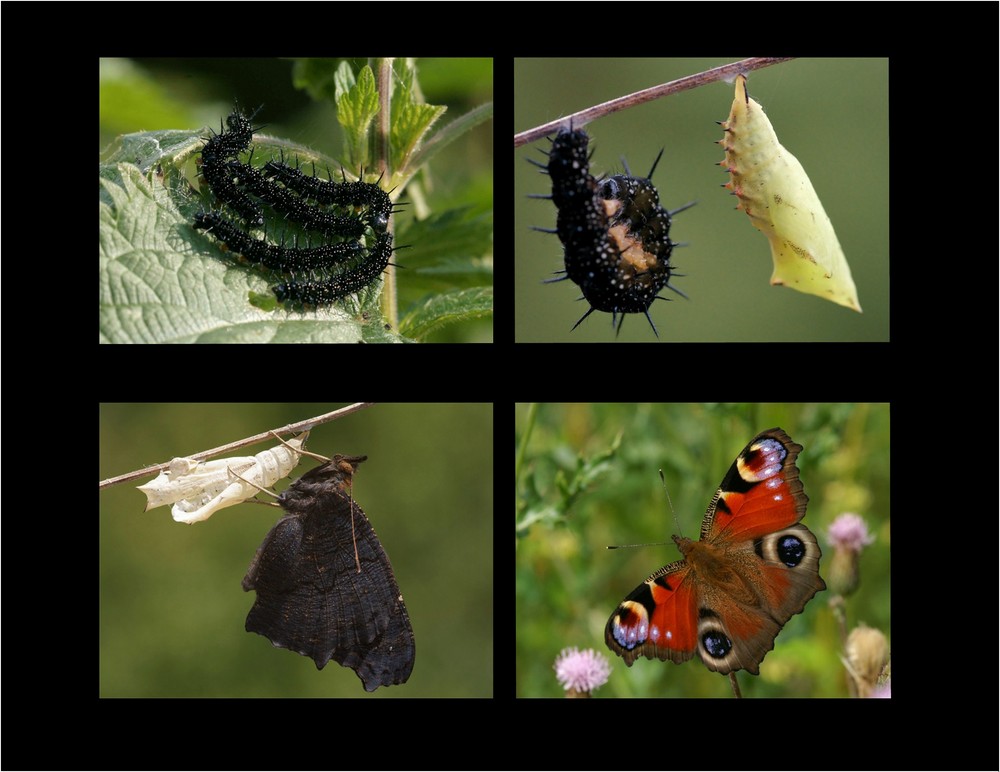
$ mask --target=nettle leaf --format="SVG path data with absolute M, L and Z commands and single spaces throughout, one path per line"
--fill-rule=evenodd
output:
M 419 101 L 417 91 L 414 86 L 414 69 L 404 67 L 393 93 L 392 102 L 393 117 L 391 135 L 393 169 L 405 169 L 410 162 L 411 157 L 421 144 L 430 128 L 447 110 L 447 106 L 431 105 Z
M 338 69 L 337 102 L 337 118 L 344 130 L 345 153 L 353 169 L 371 165 L 369 141 L 371 124 L 379 110 L 379 100 L 374 75 L 370 67 L 366 65 L 358 74 L 356 81 L 347 87 L 348 79 L 345 72 L 351 72 L 350 64 L 345 61 Z
M 100 166 L 100 341 L 108 343 L 147 343 L 402 342 L 402 338 L 385 330 L 379 303 L 381 281 L 329 307 L 307 312 L 261 309 L 250 302 L 253 297 L 273 297 L 270 287 L 274 279 L 240 263 L 219 244 L 192 228 L 194 213 L 208 208 L 208 199 L 198 192 L 185 172 L 192 149 L 198 150 L 200 134 L 188 133 L 189 142 L 175 136 L 165 145 L 161 137 L 128 137 L 112 157 L 132 153 L 140 164 L 109 162 Z M 136 154 L 135 148 L 150 150 L 150 154 Z M 306 158 L 313 154 L 305 148 L 298 148 Z M 267 144 L 256 137 L 255 144 Z
M 493 287 L 477 287 L 469 289 L 453 291 L 429 297 L 424 303 L 416 305 L 403 319 L 400 326 L 405 335 L 418 340 L 424 338 L 431 333 L 452 323 L 477 320 L 491 317 L 493 308 Z

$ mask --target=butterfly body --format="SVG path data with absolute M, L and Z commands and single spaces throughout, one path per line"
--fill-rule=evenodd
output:
M 734 462 L 707 510 L 698 542 L 678 535 L 673 538 L 684 559 L 664 566 L 628 595 L 611 616 L 606 627 L 606 644 L 630 666 L 640 656 L 682 663 L 697 653 L 708 668 L 724 674 L 743 668 L 756 675 L 780 628 L 826 585 L 819 575 L 820 548 L 814 535 L 800 522 L 808 503 L 794 462 L 802 448 L 777 427 L 755 436 Z

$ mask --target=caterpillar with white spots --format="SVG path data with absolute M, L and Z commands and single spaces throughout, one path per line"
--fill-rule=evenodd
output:
M 547 165 L 537 163 L 552 179 L 552 200 L 558 209 L 556 230 L 536 229 L 558 235 L 564 247 L 564 275 L 548 281 L 570 280 L 579 286 L 590 308 L 575 325 L 573 330 L 594 311 L 610 312 L 618 332 L 627 313 L 643 313 L 658 337 L 656 329 L 648 310 L 655 299 L 667 299 L 657 293 L 666 288 L 685 296 L 669 282 L 675 271 L 670 259 L 675 244 L 669 235 L 673 215 L 688 206 L 670 212 L 660 205 L 658 191 L 650 180 L 663 151 L 646 178 L 633 177 L 626 164 L 626 174 L 597 179 L 590 173 L 588 151 L 589 137 L 583 130 L 560 130 L 553 142 Z
M 320 307 L 360 290 L 376 281 L 388 264 L 393 251 L 389 219 L 395 210 L 388 193 L 374 183 L 326 180 L 308 176 L 282 161 L 269 161 L 259 168 L 253 165 L 252 137 L 254 130 L 250 119 L 237 108 L 226 118 L 226 128 L 208 138 L 201 159 L 201 173 L 222 209 L 195 214 L 194 229 L 206 231 L 248 263 L 284 277 L 273 289 L 278 300 L 286 305 Z M 249 231 L 264 229 L 265 212 L 273 212 L 277 221 L 295 224 L 290 246 L 259 237 Z M 250 152 L 247 162 L 241 161 L 240 154 Z M 299 247 L 300 235 L 309 246 Z

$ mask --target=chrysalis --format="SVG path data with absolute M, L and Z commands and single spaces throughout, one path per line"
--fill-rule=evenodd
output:
M 147 495 L 146 511 L 162 505 L 173 504 L 171 512 L 175 521 L 189 523 L 205 520 L 217 511 L 243 502 L 255 496 L 259 491 L 252 483 L 265 488 L 288 476 L 297 465 L 301 457 L 299 453 L 308 435 L 307 432 L 288 441 L 287 445 L 279 445 L 250 457 L 233 457 L 200 462 L 187 458 L 176 458 L 171 461 L 169 468 L 145 485 L 137 487 Z
M 728 120 L 721 124 L 726 134 L 720 142 L 727 156 L 721 164 L 732 176 L 726 187 L 741 199 L 737 208 L 745 210 L 753 225 L 767 236 L 771 247 L 774 269 L 770 284 L 785 285 L 804 293 L 813 294 L 860 312 L 861 308 L 849 267 L 831 223 L 805 171 L 799 161 L 780 144 L 772 126 L 759 104 L 747 96 L 745 75 L 736 78 L 735 97 Z

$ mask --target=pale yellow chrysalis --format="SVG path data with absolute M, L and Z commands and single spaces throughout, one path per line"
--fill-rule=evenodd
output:
M 307 432 L 282 444 L 251 457 L 233 457 L 201 462 L 182 457 L 173 459 L 166 470 L 143 486 L 137 486 L 147 497 L 146 510 L 172 503 L 171 513 L 175 521 L 189 523 L 203 521 L 220 509 L 236 505 L 255 496 L 260 491 L 252 483 L 265 489 L 289 475 L 300 460 L 300 451 L 308 435 Z
M 813 294 L 860 312 L 856 288 L 847 262 L 832 225 L 805 171 L 799 161 L 780 144 L 772 126 L 759 104 L 747 95 L 745 75 L 736 77 L 735 97 L 728 120 L 722 124 L 725 134 L 721 143 L 727 156 L 721 164 L 732 176 L 726 187 L 740 198 L 738 208 L 746 211 L 755 227 L 764 233 L 771 246 L 774 268 L 770 284 L 787 286 L 807 294 Z

